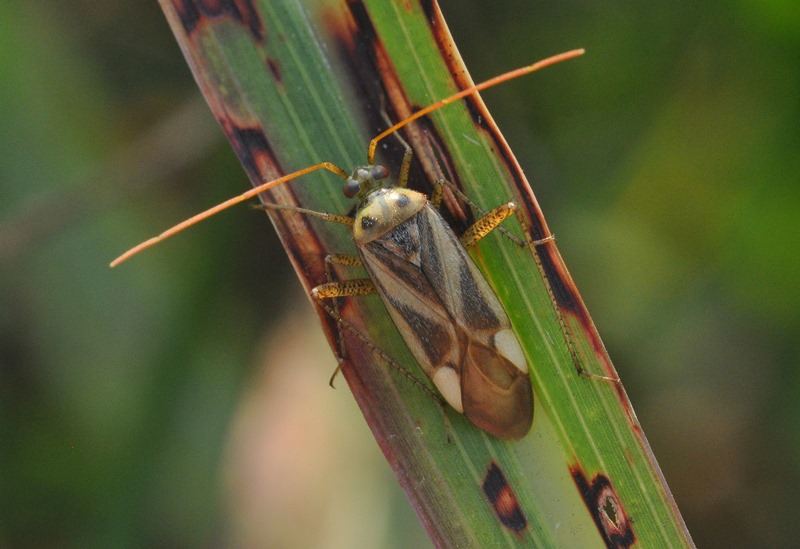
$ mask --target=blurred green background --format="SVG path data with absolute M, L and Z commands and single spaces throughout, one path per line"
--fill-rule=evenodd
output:
M 326 384 L 335 362 L 265 216 L 239 207 L 112 272 L 106 263 L 129 246 L 249 185 L 201 98 L 156 2 L 76 1 L 68 3 L 0 1 L 0 528 L 0 547 L 191 547 L 212 545 L 258 547 L 418 547 L 426 538 L 374 443 L 342 379 L 334 392 Z M 449 0 L 441 6 L 475 80 L 578 46 L 589 50 L 584 58 L 483 94 L 534 187 L 558 243 L 614 361 L 694 539 L 702 547 L 795 546 L 800 536 L 800 435 L 800 55 L 800 4 L 788 1 L 605 3 Z

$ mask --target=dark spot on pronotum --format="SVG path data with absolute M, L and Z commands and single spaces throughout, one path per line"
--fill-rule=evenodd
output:
M 633 531 L 631 521 L 626 512 L 608 477 L 602 474 L 595 475 L 590 483 L 587 479 L 582 469 L 577 465 L 570 468 L 571 474 L 582 498 L 607 546 L 611 548 L 625 548 L 630 547 L 636 542 L 636 537 Z
M 398 194 L 395 200 L 395 206 L 399 208 L 403 208 L 407 206 L 410 202 L 410 199 L 404 194 Z
M 173 6 L 187 35 L 193 32 L 206 21 L 229 18 L 246 27 L 254 40 L 259 42 L 263 41 L 265 33 L 262 23 L 262 18 L 258 12 L 252 0 L 172 0 Z
M 503 525 L 517 534 L 523 531 L 527 526 L 527 520 L 514 492 L 497 463 L 492 461 L 489 466 L 482 485 L 483 492 L 487 497 L 495 513 Z
M 376 222 L 375 218 L 368 216 L 363 216 L 361 220 L 361 225 L 362 229 L 369 231 L 371 228 L 375 226 Z

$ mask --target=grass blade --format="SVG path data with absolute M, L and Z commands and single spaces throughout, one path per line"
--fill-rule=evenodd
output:
M 473 254 L 503 302 L 531 362 L 536 401 L 534 428 L 525 439 L 510 444 L 485 435 L 457 414 L 448 414 L 453 442 L 449 445 L 439 405 L 383 363 L 356 338 L 347 337 L 348 358 L 341 368 L 376 438 L 437 546 L 627 546 L 638 540 L 643 546 L 692 546 L 691 541 L 621 384 L 578 376 L 575 364 L 594 374 L 617 377 L 595 328 L 554 244 L 520 251 L 500 235 L 489 235 Z M 471 84 L 438 9 L 429 3 L 357 2 L 244 2 L 215 4 L 161 0 L 166 15 L 208 102 L 254 185 L 326 159 L 346 169 L 365 161 L 368 140 L 394 120 Z M 427 192 L 436 177 L 447 176 L 484 210 L 513 199 L 527 217 L 526 238 L 536 240 L 550 235 L 537 202 L 513 156 L 479 97 L 469 99 L 434 113 L 407 128 L 404 135 L 417 154 L 412 186 Z M 288 213 L 270 214 L 307 291 L 325 280 L 323 259 L 327 253 L 353 253 L 353 245 L 346 231 Z M 351 208 L 339 190 L 340 181 L 329 174 L 314 174 L 263 194 L 263 201 L 344 213 Z M 341 312 L 402 365 L 414 363 L 378 299 L 346 300 Z M 403 146 L 389 137 L 378 150 L 384 164 L 398 167 Z M 451 200 L 448 209 L 455 228 L 464 228 L 474 214 Z M 337 345 L 336 324 L 322 312 L 320 319 L 333 346 Z

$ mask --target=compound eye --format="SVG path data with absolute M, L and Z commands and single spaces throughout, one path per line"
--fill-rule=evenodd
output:
M 356 196 L 361 190 L 361 186 L 356 180 L 352 178 L 348 178 L 342 189 L 344 196 L 348 198 L 352 198 Z
M 371 179 L 375 181 L 379 181 L 387 178 L 389 174 L 388 170 L 385 166 L 379 165 L 375 165 L 371 167 L 370 174 Z

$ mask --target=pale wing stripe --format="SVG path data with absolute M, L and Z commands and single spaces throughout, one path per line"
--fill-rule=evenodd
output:
M 366 266 L 373 281 L 401 335 L 419 364 L 428 375 L 432 376 L 434 371 L 446 363 L 452 364 L 459 372 L 463 347 L 458 341 L 457 328 L 428 281 L 413 264 L 402 261 L 395 255 L 385 253 L 383 248 L 370 244 L 362 248 Z

